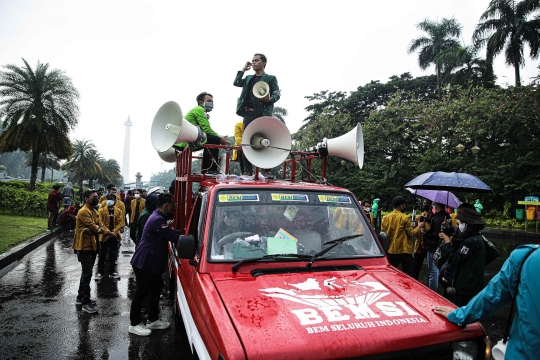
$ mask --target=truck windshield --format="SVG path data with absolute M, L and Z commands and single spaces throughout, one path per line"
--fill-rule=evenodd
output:
M 382 256 L 383 254 L 372 234 L 369 223 L 366 222 L 354 198 L 346 194 L 314 191 L 290 192 L 266 190 L 262 191 L 226 191 L 218 192 L 212 216 L 209 246 L 209 261 L 234 261 L 278 254 L 296 254 L 313 255 L 330 246 L 325 243 L 338 238 L 361 233 L 361 236 L 339 244 L 319 258 L 321 259 Z M 302 257 L 298 257 L 298 261 L 305 261 Z

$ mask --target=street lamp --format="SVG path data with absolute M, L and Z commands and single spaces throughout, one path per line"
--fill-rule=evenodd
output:
M 460 143 L 460 145 L 459 143 L 456 147 L 456 150 L 460 153 L 462 153 L 464 151 L 465 147 L 465 146 Z
M 475 146 L 471 148 L 471 152 L 475 155 L 477 155 L 479 153 L 480 149 L 476 144 Z

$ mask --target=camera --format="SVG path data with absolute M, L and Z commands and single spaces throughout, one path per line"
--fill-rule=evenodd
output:
M 454 235 L 454 227 L 451 226 L 451 224 L 446 223 L 442 223 L 440 227 L 440 231 L 450 237 Z

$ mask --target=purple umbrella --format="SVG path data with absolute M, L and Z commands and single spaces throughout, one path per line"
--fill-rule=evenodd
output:
M 405 188 L 413 194 L 417 195 L 438 203 L 444 204 L 453 208 L 457 208 L 462 203 L 454 193 L 442 190 L 423 190 L 419 189 Z

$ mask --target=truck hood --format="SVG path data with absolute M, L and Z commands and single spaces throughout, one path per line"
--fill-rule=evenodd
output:
M 477 324 L 461 328 L 434 314 L 431 309 L 433 305 L 450 305 L 445 300 L 418 282 L 398 272 L 391 270 L 370 272 L 359 270 L 338 272 L 309 272 L 292 274 L 264 275 L 256 277 L 233 277 L 229 274 L 213 274 L 213 280 L 245 349 L 248 359 L 291 358 L 319 359 L 344 358 L 395 351 L 453 341 L 482 335 L 482 331 Z

